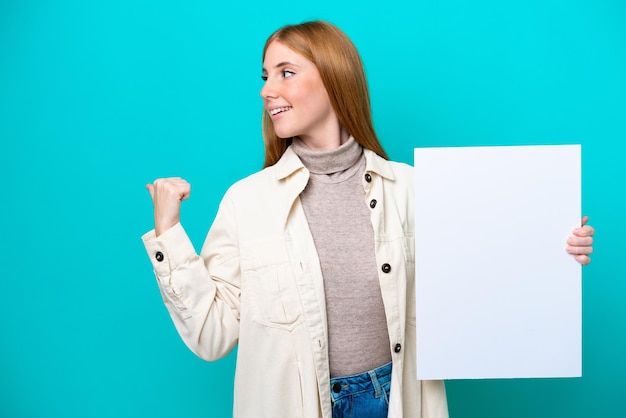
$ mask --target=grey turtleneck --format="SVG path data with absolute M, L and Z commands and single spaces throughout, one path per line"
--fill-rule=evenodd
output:
M 330 373 L 332 377 L 351 375 L 373 369 L 391 361 L 390 345 L 375 256 L 374 233 L 370 218 L 370 208 L 366 203 L 362 180 L 365 170 L 365 157 L 361 146 L 352 138 L 336 149 L 328 151 L 315 151 L 310 149 L 300 140 L 294 139 L 292 147 L 310 173 L 310 179 L 300 198 L 318 253 L 323 276 L 327 311 Z

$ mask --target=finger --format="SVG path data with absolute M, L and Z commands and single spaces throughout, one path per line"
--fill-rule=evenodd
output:
M 591 246 L 593 243 L 593 238 L 590 236 L 581 237 L 575 236 L 570 236 L 566 241 L 568 245 L 573 246 Z
M 183 201 L 189 198 L 190 196 L 191 189 L 191 185 L 187 182 L 183 180 L 176 184 L 178 194 L 180 201 Z
M 583 216 L 581 223 L 581 226 L 584 226 L 587 222 L 589 218 L 589 216 Z
M 579 227 L 574 229 L 573 232 L 574 235 L 580 237 L 589 237 L 594 236 L 595 232 L 594 228 L 589 225 L 584 225 L 586 226 Z
M 574 246 L 568 245 L 566 248 L 566 252 L 573 255 L 588 255 L 592 253 L 593 251 L 593 247 L 589 246 Z
M 589 256 L 585 255 L 577 255 L 573 257 L 582 265 L 587 265 L 591 262 L 591 258 Z
M 190 184 L 186 181 L 182 179 L 178 178 L 164 178 L 162 179 L 156 179 L 154 182 L 154 189 L 164 194 L 172 197 L 176 196 L 179 200 L 183 200 L 189 196 L 190 192 Z
M 151 184 L 146 184 L 146 187 L 150 194 L 152 200 L 154 200 L 154 186 Z

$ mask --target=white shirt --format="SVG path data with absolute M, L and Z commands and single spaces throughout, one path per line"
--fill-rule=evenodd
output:
M 326 312 L 323 281 L 316 249 L 298 196 L 307 184 L 309 172 L 289 147 L 276 164 L 234 184 L 225 195 L 199 257 L 180 223 L 158 237 L 151 230 L 143 238 L 167 308 L 180 335 L 189 348 L 203 359 L 214 360 L 223 357 L 238 343 L 234 404 L 234 417 L 332 417 L 327 346 Z M 413 168 L 407 165 L 387 161 L 366 149 L 366 175 L 363 179 L 366 203 L 377 200 L 371 216 L 375 237 L 375 253 L 388 328 L 393 367 L 388 417 L 447 418 L 448 414 L 444 386 L 442 381 L 420 381 L 416 380 L 413 191 Z

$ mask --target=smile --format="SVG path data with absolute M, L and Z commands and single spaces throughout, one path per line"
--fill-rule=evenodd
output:
M 272 116 L 289 110 L 293 108 L 291 106 L 287 106 L 285 107 L 281 107 L 269 110 L 269 114 Z

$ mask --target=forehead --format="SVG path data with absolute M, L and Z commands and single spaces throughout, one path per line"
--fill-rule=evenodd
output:
M 265 54 L 263 65 L 263 70 L 269 70 L 273 68 L 281 66 L 287 63 L 300 66 L 314 66 L 314 64 L 306 58 L 280 41 L 272 41 L 268 47 Z

